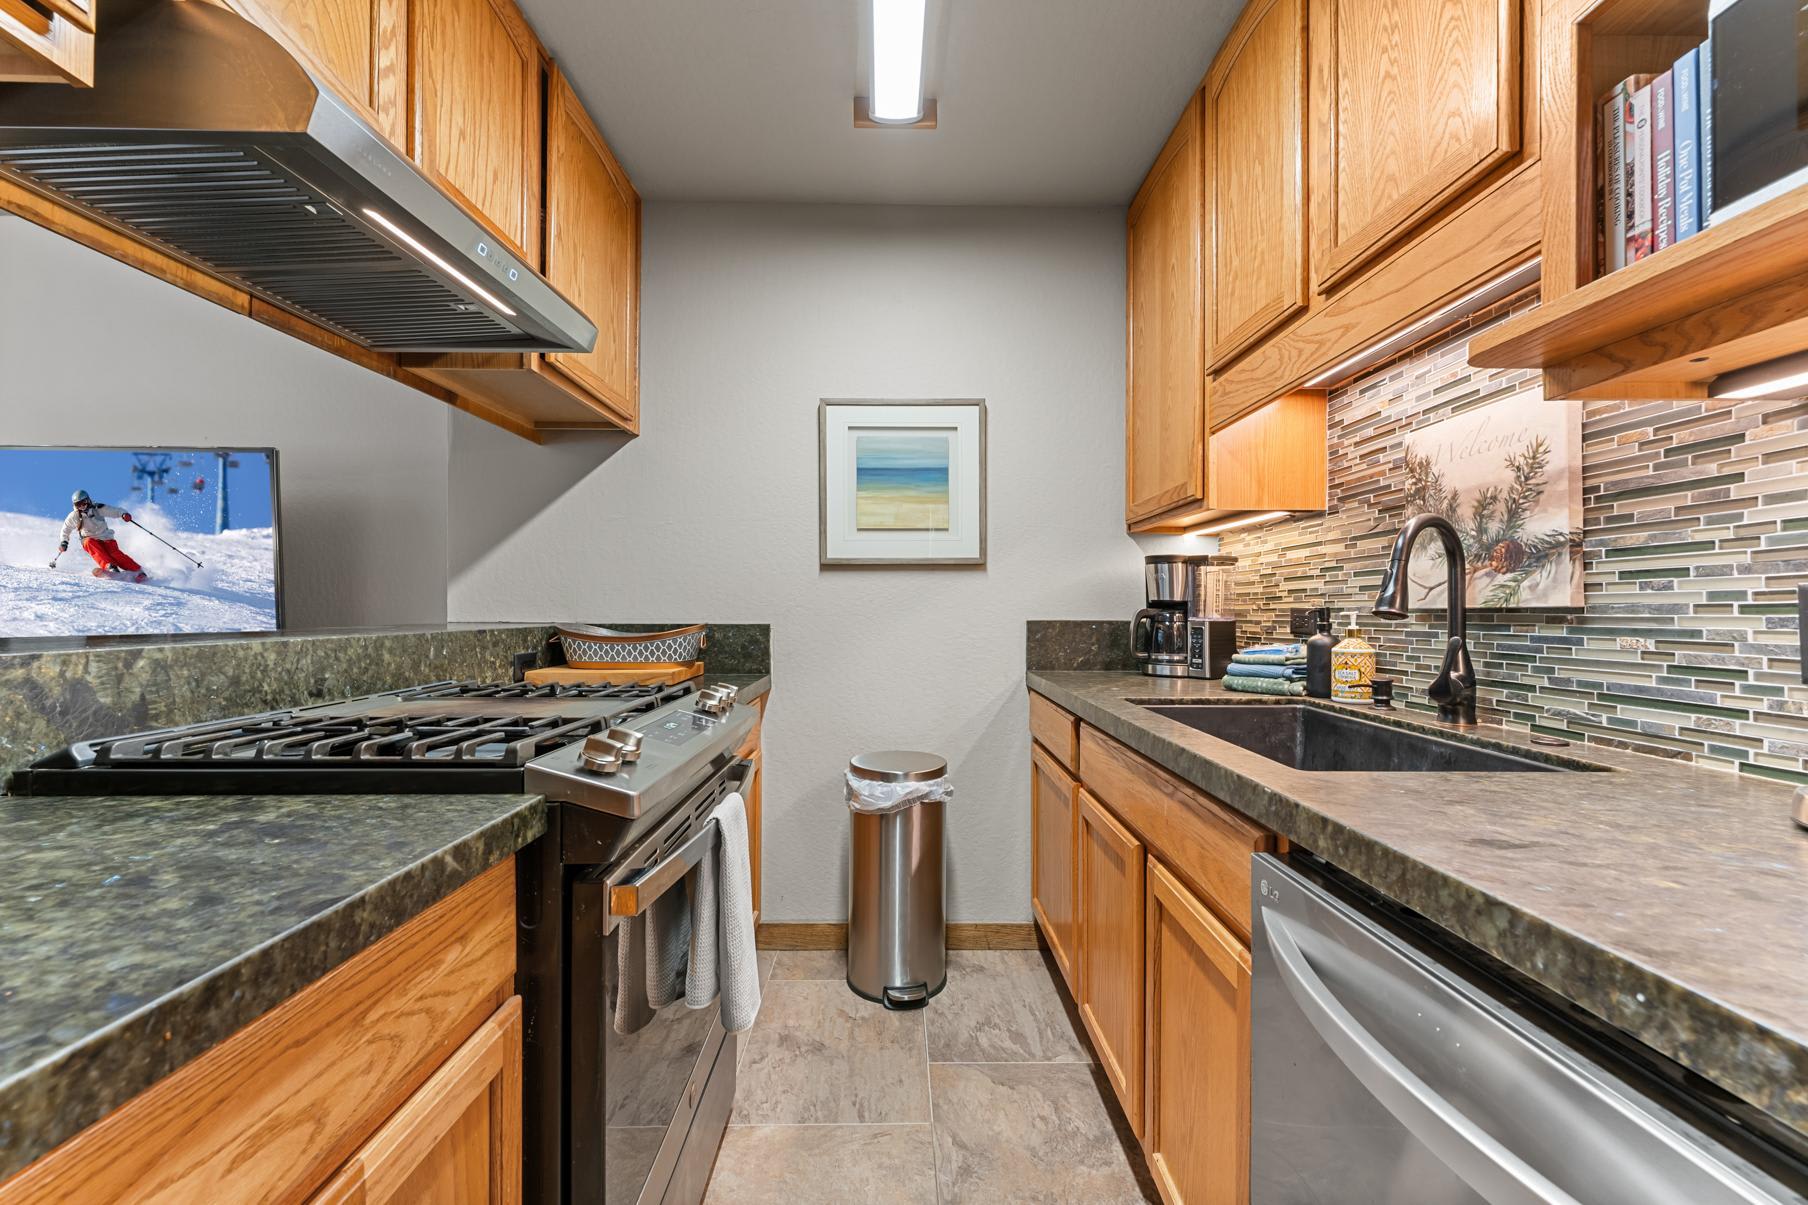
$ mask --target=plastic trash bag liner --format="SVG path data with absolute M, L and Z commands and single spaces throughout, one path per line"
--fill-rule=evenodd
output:
M 916 782 L 881 782 L 858 777 L 850 772 L 846 774 L 848 804 L 851 810 L 871 814 L 889 814 L 927 802 L 947 802 L 953 795 L 952 781 L 946 777 Z

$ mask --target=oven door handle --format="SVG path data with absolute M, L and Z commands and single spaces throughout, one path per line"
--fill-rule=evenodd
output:
M 629 872 L 607 883 L 609 916 L 613 919 L 629 918 L 640 915 L 668 890 L 679 882 L 715 848 L 720 840 L 719 826 L 712 817 L 685 842 L 659 862 L 644 870 Z M 752 763 L 743 761 L 735 765 L 728 775 L 729 792 L 744 790 L 752 774 Z

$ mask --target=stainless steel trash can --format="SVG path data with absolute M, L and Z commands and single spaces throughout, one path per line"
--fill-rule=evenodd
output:
M 893 1009 L 920 1008 L 946 985 L 946 957 L 943 893 L 944 798 L 936 797 L 881 813 L 851 809 L 849 920 L 847 934 L 847 983 L 855 993 Z M 854 779 L 886 784 L 930 783 L 946 777 L 946 760 L 931 753 L 888 751 L 861 755 L 849 761 L 848 773 Z

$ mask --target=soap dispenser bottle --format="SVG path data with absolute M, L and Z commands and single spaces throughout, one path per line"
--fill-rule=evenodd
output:
M 1356 625 L 1356 614 L 1351 611 L 1344 639 L 1336 644 L 1332 651 L 1332 683 L 1331 690 L 1333 699 L 1346 702 L 1367 703 L 1372 702 L 1372 682 L 1376 667 L 1376 654 L 1373 646 L 1363 639 L 1360 629 Z
M 1306 695 L 1316 698 L 1330 698 L 1332 694 L 1332 671 L 1333 649 L 1337 642 L 1331 634 L 1330 611 L 1327 606 L 1314 610 L 1316 633 L 1306 641 Z

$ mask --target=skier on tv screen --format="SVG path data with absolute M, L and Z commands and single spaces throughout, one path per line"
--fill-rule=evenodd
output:
M 96 563 L 93 575 L 99 577 L 119 573 L 131 576 L 132 581 L 145 582 L 148 576 L 138 563 L 121 549 L 107 518 L 117 518 L 125 522 L 132 522 L 132 515 L 123 509 L 94 501 L 85 490 L 77 489 L 72 496 L 73 509 L 63 523 L 58 556 L 67 551 L 72 533 L 78 536 L 82 547 Z

